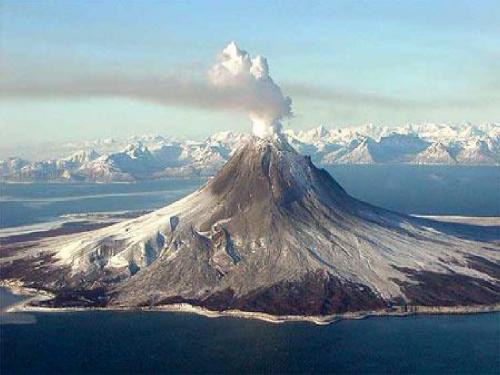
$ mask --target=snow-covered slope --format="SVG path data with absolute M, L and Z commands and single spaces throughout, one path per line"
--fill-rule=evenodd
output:
M 179 201 L 146 215 L 91 232 L 49 239 L 36 244 L 31 251 L 23 250 L 1 266 L 1 278 L 20 278 L 29 286 L 50 290 L 56 297 L 42 303 L 47 306 L 97 306 L 120 307 L 160 306 L 183 302 L 219 310 L 234 309 L 283 315 L 324 315 L 342 312 L 384 309 L 391 306 L 463 306 L 492 305 L 500 302 L 500 251 L 498 230 L 410 217 L 383 210 L 352 198 L 326 171 L 315 167 L 310 158 L 298 154 L 284 138 L 270 139 L 252 138 L 234 153 L 218 174 L 199 190 Z
M 217 171 L 249 136 L 231 132 L 221 132 L 213 135 L 202 141 L 177 141 L 158 136 L 131 137 L 124 142 L 109 140 L 81 143 L 87 147 L 65 158 L 33 162 L 17 158 L 11 158 L 0 162 L 0 173 L 4 179 L 16 181 L 72 180 L 85 181 L 130 181 L 175 176 L 211 176 Z M 476 126 L 471 125 L 455 126 L 429 124 L 396 128 L 378 127 L 371 125 L 355 128 L 329 129 L 322 127 L 296 132 L 288 129 L 285 134 L 289 143 L 300 152 L 311 156 L 312 160 L 319 165 L 392 163 L 462 165 L 498 165 L 500 161 L 500 125 Z
M 458 162 L 451 156 L 449 151 L 447 147 L 440 142 L 436 142 L 429 145 L 425 150 L 421 152 L 415 157 L 414 162 L 417 164 L 439 164 L 452 165 Z

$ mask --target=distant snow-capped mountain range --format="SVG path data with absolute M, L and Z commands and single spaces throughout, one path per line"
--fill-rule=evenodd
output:
M 224 164 L 231 154 L 248 139 L 251 135 L 229 132 L 219 132 L 202 141 L 173 140 L 162 136 L 136 136 L 123 141 L 109 139 L 69 144 L 65 148 L 72 151 L 70 156 L 48 160 L 30 161 L 15 157 L 0 161 L 0 171 L 3 181 L 66 181 L 121 182 L 170 177 L 212 176 Z M 300 153 L 310 155 L 315 163 L 321 165 L 398 163 L 430 165 L 500 165 L 500 124 L 451 126 L 447 125 L 426 124 L 392 128 L 369 125 L 355 128 L 328 129 L 322 126 L 305 131 L 285 130 L 288 140 Z

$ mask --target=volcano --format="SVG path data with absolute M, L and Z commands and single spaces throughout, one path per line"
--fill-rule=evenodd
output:
M 196 192 L 166 207 L 140 217 L 89 232 L 59 237 L 40 242 L 31 250 L 24 250 L 1 265 L 1 279 L 19 279 L 27 286 L 52 292 L 54 298 L 36 303 L 48 307 L 103 307 L 116 308 L 159 307 L 182 303 L 217 311 L 236 310 L 277 315 L 323 316 L 348 312 L 383 311 L 397 307 L 495 306 L 500 302 L 500 250 L 498 229 L 440 222 L 399 214 L 376 207 L 353 198 L 324 170 L 314 166 L 309 157 L 300 155 L 280 136 L 265 138 L 252 138 L 235 153 L 218 174 Z

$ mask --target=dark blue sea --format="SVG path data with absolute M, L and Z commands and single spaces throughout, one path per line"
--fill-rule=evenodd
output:
M 84 373 L 100 374 L 107 373 L 347 373 L 355 374 L 366 373 L 498 374 L 500 369 L 500 314 L 417 316 L 397 318 L 371 318 L 353 321 L 343 321 L 326 326 L 317 326 L 307 323 L 273 324 L 259 321 L 230 318 L 211 319 L 190 314 L 150 312 L 75 312 L 61 313 L 33 314 L 37 323 L 1 325 L 1 374 Z
M 423 315 L 400 318 L 390 317 L 338 322 L 327 326 L 318 326 L 308 323 L 290 323 L 278 325 L 264 322 L 232 318 L 213 319 L 187 314 L 148 312 L 76 312 L 22 314 L 0 319 L 0 373 L 93 373 L 343 373 L 459 373 L 500 374 L 500 313 L 468 315 Z M 401 212 L 428 215 L 500 216 L 500 167 L 343 166 L 329 169 L 334 176 L 349 193 L 368 202 Z M 205 179 L 172 179 L 160 181 L 125 184 L 0 184 L 0 227 L 5 228 L 53 221 L 66 214 L 154 209 L 169 203 L 189 193 L 204 183 Z M 14 303 L 19 298 L 0 288 L 0 307 Z

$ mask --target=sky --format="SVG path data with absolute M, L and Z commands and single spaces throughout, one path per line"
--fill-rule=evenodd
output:
M 283 126 L 295 129 L 304 129 L 320 125 L 331 127 L 359 126 L 368 123 L 390 126 L 427 122 L 450 123 L 487 123 L 500 121 L 500 2 L 496 1 L 248 1 L 17 1 L 1 0 L 0 9 L 0 148 L 40 142 L 62 142 L 70 140 L 128 136 L 138 134 L 160 134 L 191 138 L 200 138 L 221 130 L 250 131 L 251 124 L 246 113 L 222 105 L 206 106 L 192 100 L 171 100 L 178 86 L 190 85 L 190 94 L 204 80 L 221 50 L 232 40 L 253 56 L 260 55 L 267 57 L 271 77 L 292 100 L 293 116 L 283 119 Z M 151 95 L 166 87 L 170 90 L 168 101 Z M 54 93 L 54 85 L 65 88 Z

